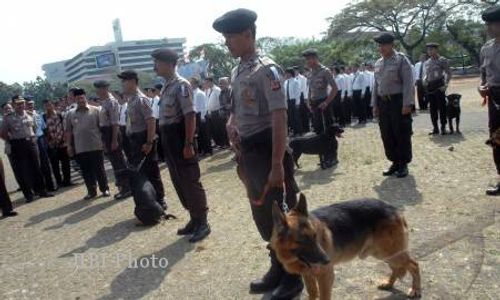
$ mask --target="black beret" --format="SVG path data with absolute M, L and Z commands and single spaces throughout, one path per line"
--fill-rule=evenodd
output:
M 288 68 L 286 68 L 285 72 L 290 74 L 293 75 L 295 74 L 295 69 L 292 67 Z
M 230 34 L 233 33 L 240 33 L 250 28 L 255 22 L 257 18 L 257 14 L 253 11 L 246 9 L 241 8 L 227 12 L 223 15 L 215 20 L 212 26 L 217 32 Z
M 482 13 L 482 17 L 483 21 L 488 22 L 500 22 L 500 6 L 498 5 L 494 5 L 496 6 L 492 6 L 487 9 Z
M 163 85 L 161 84 L 155 84 L 155 88 L 158 90 L 161 90 L 163 87 Z
M 434 42 L 430 42 L 426 44 L 426 47 L 429 48 L 437 48 L 439 47 L 439 43 Z
M 104 80 L 98 80 L 94 82 L 93 85 L 96 88 L 106 88 L 110 86 L 110 83 L 108 81 Z
M 73 92 L 74 96 L 85 95 L 86 95 L 86 91 L 82 88 L 77 88 L 73 90 Z
M 302 56 L 305 57 L 316 56 L 317 58 L 318 54 L 318 53 L 316 49 L 310 48 L 308 49 L 307 49 L 302 52 Z
M 137 72 L 133 70 L 126 70 L 117 75 L 117 77 L 123 80 L 139 80 Z
M 393 34 L 389 32 L 381 32 L 374 37 L 373 40 L 379 44 L 390 44 L 394 42 L 395 38 Z
M 19 103 L 23 102 L 24 104 L 25 100 L 22 96 L 18 95 L 16 95 L 11 98 L 12 103 Z
M 151 54 L 152 57 L 157 60 L 169 63 L 176 63 L 179 58 L 177 52 L 171 49 L 167 48 L 161 48 L 153 51 Z

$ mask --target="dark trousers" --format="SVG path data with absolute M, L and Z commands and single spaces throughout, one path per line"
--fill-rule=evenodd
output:
M 318 106 L 327 99 L 318 99 L 320 100 L 312 101 L 311 103 L 311 107 L 313 111 L 313 124 L 314 132 L 318 134 L 320 134 L 324 132 L 325 128 L 325 126 L 329 126 L 333 124 L 331 109 L 332 109 L 332 103 L 331 103 L 327 106 L 325 110 L 321 110 Z
M 288 100 L 288 111 L 287 109 L 288 117 L 288 126 L 294 134 L 300 135 L 303 132 L 302 127 L 302 123 L 300 117 L 300 103 L 298 106 L 295 104 L 296 100 L 294 99 L 290 99 L 292 100 Z
M 97 191 L 97 185 L 99 186 L 99 190 L 102 192 L 109 190 L 108 183 L 105 171 L 104 164 L 104 160 L 103 151 L 99 150 L 95 151 L 91 151 L 79 153 L 75 156 L 80 166 L 83 178 L 89 194 L 95 194 Z
M 68 155 L 66 147 L 59 147 L 55 148 L 48 148 L 49 159 L 51 163 L 53 173 L 57 183 L 59 186 L 64 185 L 70 184 L 71 180 L 70 159 Z M 60 174 L 62 170 L 62 175 Z
M 272 214 L 272 206 L 274 201 L 277 201 L 281 208 L 284 200 L 289 208 L 293 208 L 296 204 L 297 200 L 296 195 L 299 190 L 294 178 L 294 166 L 292 158 L 289 153 L 285 153 L 283 164 L 284 165 L 285 177 L 284 187 L 286 192 L 286 199 L 283 199 L 283 189 L 279 188 L 271 188 L 264 196 L 263 193 L 271 170 L 272 160 L 272 133 L 271 129 L 267 129 L 248 138 L 243 138 L 241 142 L 241 155 L 238 160 L 238 164 L 237 171 L 240 178 L 246 187 L 247 195 L 250 201 L 253 218 L 259 232 L 264 241 L 269 241 L 271 237 L 273 227 Z
M 346 95 L 343 102 L 342 100 L 342 109 L 345 122 L 346 125 L 350 125 L 351 124 L 352 110 L 352 98 L 347 96 Z
M 121 142 L 122 149 L 124 153 L 127 160 L 128 161 L 130 161 L 131 155 L 130 148 L 130 144 L 128 136 L 126 134 L 126 126 L 120 126 Z
M 111 150 L 112 136 L 112 126 L 107 126 L 105 127 L 101 127 L 101 135 L 103 143 L 105 150 L 104 152 L 111 164 L 114 172 L 116 186 L 122 191 L 126 192 L 130 190 L 129 182 L 125 172 L 122 172 L 127 168 L 127 164 L 122 150 L 121 133 L 118 133 L 118 148 L 113 151 Z
M 366 108 L 366 115 L 367 119 L 372 120 L 373 118 L 373 107 L 371 106 L 371 102 L 372 94 L 369 87 L 367 87 L 365 91 L 364 100 Z
M 19 174 L 19 184 L 25 198 L 28 199 L 32 199 L 34 195 L 33 193 L 42 194 L 46 192 L 46 189 L 42 174 L 38 157 L 38 147 L 34 138 L 28 140 L 24 139 L 14 140 L 10 141 L 12 153 L 11 154 L 12 160 L 15 162 L 13 166 Z
M 428 106 L 428 101 L 426 100 L 425 89 L 421 80 L 417 80 L 416 82 L 417 92 L 417 97 L 419 108 L 422 110 L 427 110 Z
M 396 164 L 406 164 L 411 162 L 412 158 L 412 147 L 411 143 L 412 127 L 412 114 L 402 115 L 403 98 L 402 94 L 390 95 L 390 99 L 384 99 L 379 96 L 377 100 L 379 112 L 379 125 L 385 152 L 387 159 Z
M 55 190 L 55 185 L 52 176 L 52 172 L 50 164 L 50 162 L 48 154 L 48 145 L 46 140 L 44 136 L 42 136 L 37 138 L 38 155 L 40 162 L 40 168 L 42 173 L 46 188 L 51 190 Z
M 339 91 L 335 97 L 332 103 L 332 108 L 334 120 L 340 125 L 338 126 L 344 127 L 345 125 L 345 119 L 342 108 L 342 91 Z
M 156 192 L 158 202 L 163 203 L 165 195 L 164 188 L 161 178 L 159 166 L 158 161 L 157 149 L 155 145 L 153 145 L 152 149 L 145 160 L 144 163 L 139 171 L 146 176 L 153 186 Z M 142 147 L 147 141 L 147 131 L 142 131 L 144 132 L 133 133 L 128 136 L 129 143 L 130 147 L 131 156 L 129 160 L 129 165 L 137 166 L 141 162 L 145 155 L 142 151 Z
M 353 98 L 356 115 L 357 116 L 360 123 L 362 123 L 366 122 L 367 117 L 366 116 L 366 105 L 364 96 L 364 94 L 362 98 L 362 91 L 360 90 L 354 90 L 353 93 Z
M 447 122 L 446 107 L 446 98 L 445 93 L 440 90 L 435 90 L 435 91 L 427 93 L 426 96 L 429 101 L 430 107 L 430 111 L 431 119 L 434 129 L 438 129 L 438 121 L 440 121 L 441 127 L 445 127 Z
M 305 96 L 302 93 L 300 102 L 299 113 L 301 118 L 302 126 L 302 130 L 305 134 L 306 133 L 310 131 L 310 125 L 311 113 L 308 108 L 306 102 Z
M 500 88 L 495 89 L 490 87 L 491 94 L 490 92 L 490 97 L 488 103 L 488 110 L 489 122 L 488 122 L 490 134 L 491 136 L 500 126 L 500 109 L 497 108 L 496 105 L 500 105 Z M 493 147 L 493 156 L 498 175 L 500 175 L 500 147 L 496 146 L 497 147 Z
M 157 136 L 158 140 L 156 144 L 158 159 L 158 160 L 162 162 L 165 161 L 164 156 L 164 152 L 162 147 L 161 138 L 158 133 L 159 133 L 159 119 L 157 119 L 156 122 L 156 131 L 158 135 Z
M 12 203 L 5 184 L 5 175 L 3 163 L 0 157 L 0 209 L 2 210 L 2 214 L 4 215 L 12 211 L 13 209 Z
M 196 116 L 197 139 L 197 143 L 199 152 L 205 154 L 212 154 L 213 151 L 210 139 L 209 130 L 208 125 L 206 120 L 201 121 L 201 113 L 197 113 Z
M 21 180 L 20 179 L 19 168 L 16 168 L 14 164 L 15 164 L 15 162 L 12 158 L 12 154 L 8 154 L 8 159 L 12 169 L 14 177 L 15 177 L 16 182 L 20 189 L 21 184 L 20 183 Z
M 162 138 L 164 153 L 166 161 L 173 185 L 184 208 L 188 210 L 192 219 L 206 218 L 208 209 L 206 194 L 204 189 L 200 180 L 201 175 L 197 156 L 189 159 L 184 159 L 183 152 L 185 137 L 185 129 L 184 122 L 169 125 L 160 126 L 160 133 Z
M 226 130 L 226 125 L 227 119 L 224 118 L 224 114 L 221 113 L 221 111 L 213 111 L 209 113 L 211 114 L 207 114 L 206 118 L 209 129 L 210 135 L 214 142 L 217 146 L 224 147 L 229 146 L 229 142 Z

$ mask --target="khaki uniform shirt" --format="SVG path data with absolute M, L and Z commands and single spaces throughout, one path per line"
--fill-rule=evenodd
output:
M 5 116 L 3 121 L 2 130 L 6 130 L 9 140 L 21 139 L 34 138 L 36 129 L 36 124 L 32 116 L 25 112 L 21 116 L 14 112 L 15 113 Z
M 129 100 L 127 110 L 127 121 L 126 130 L 127 134 L 139 133 L 140 132 L 147 131 L 147 121 L 154 118 L 151 102 L 147 97 L 137 94 Z
M 102 104 L 101 107 L 99 118 L 99 123 L 101 127 L 107 127 L 115 125 L 119 125 L 120 110 L 120 106 L 117 100 L 116 100 L 112 98 L 110 99 L 105 99 Z
M 481 85 L 487 85 L 491 87 L 500 87 L 500 43 L 496 43 L 494 39 L 492 39 L 485 44 L 482 48 L 480 54 Z
M 84 108 L 77 108 L 69 112 L 66 118 L 66 131 L 73 134 L 75 149 L 74 148 L 76 154 L 93 151 L 103 150 L 103 145 L 101 139 L 101 135 L 99 125 L 99 107 L 88 105 Z
M 165 85 L 161 91 L 159 112 L 160 116 L 159 121 L 160 126 L 165 125 L 169 125 L 181 122 L 184 115 L 195 112 L 192 89 L 190 83 L 185 79 L 176 74 Z
M 282 109 L 286 109 L 287 105 L 283 88 L 283 72 L 281 68 L 270 59 L 266 57 L 260 57 L 256 54 L 247 61 L 241 61 L 239 65 L 232 72 L 232 95 L 231 99 L 232 107 L 232 111 L 235 117 L 236 125 L 240 136 L 244 138 L 260 132 L 272 126 L 272 111 Z
M 388 58 L 381 58 L 375 63 L 374 84 L 371 103 L 373 108 L 377 106 L 377 97 L 387 96 L 397 94 L 403 94 L 403 105 L 408 106 L 414 104 L 415 93 L 413 77 L 413 69 L 408 59 L 404 54 L 395 51 L 394 55 Z
M 425 84 L 444 78 L 447 85 L 451 79 L 452 75 L 451 68 L 450 68 L 448 59 L 440 56 L 436 59 L 431 57 L 424 63 L 424 73 L 423 80 Z
M 329 69 L 322 65 L 314 70 L 312 72 L 309 78 L 309 99 L 313 101 L 321 100 L 327 98 L 328 94 L 328 86 L 336 87 L 335 79 L 334 79 L 333 75 Z

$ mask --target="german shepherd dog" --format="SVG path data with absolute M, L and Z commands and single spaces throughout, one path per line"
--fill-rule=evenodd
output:
M 338 145 L 337 137 L 342 137 L 343 129 L 336 125 L 332 125 L 327 127 L 324 133 L 320 134 L 312 134 L 301 137 L 292 138 L 289 144 L 293 151 L 292 156 L 295 164 L 297 168 L 301 168 L 298 162 L 302 154 L 315 154 L 319 155 L 321 169 L 326 169 L 331 167 L 338 163 L 337 157 Z
M 421 294 L 420 272 L 418 264 L 408 253 L 408 241 L 407 224 L 403 216 L 398 213 L 396 208 L 382 201 L 374 199 L 362 199 L 343 202 L 320 208 L 309 213 L 307 207 L 305 195 L 300 194 L 300 198 L 296 206 L 286 214 L 282 213 L 277 203 L 273 204 L 273 219 L 274 227 L 270 245 L 276 253 L 278 259 L 289 273 L 301 274 L 305 282 L 310 299 L 318 299 L 325 300 L 330 299 L 334 280 L 334 265 L 352 260 L 357 256 L 361 259 L 371 256 L 384 261 L 388 264 L 392 272 L 388 280 L 378 287 L 387 290 L 392 288 L 396 280 L 402 278 L 408 270 L 413 279 L 412 287 L 408 296 L 412 298 L 419 298 Z
M 455 133 L 454 132 L 453 124 L 452 120 L 455 119 L 456 121 L 456 131 L 459 135 L 461 133 L 459 128 L 460 124 L 460 118 L 461 112 L 460 101 L 462 96 L 459 94 L 451 94 L 446 97 L 447 99 L 447 103 L 446 107 L 447 117 L 449 122 L 449 126 L 451 134 Z

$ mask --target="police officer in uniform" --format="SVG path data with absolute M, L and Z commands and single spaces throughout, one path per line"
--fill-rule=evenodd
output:
M 481 80 L 479 90 L 481 96 L 488 99 L 489 125 L 490 135 L 500 128 L 500 6 L 496 5 L 489 8 L 483 12 L 482 19 L 486 22 L 488 33 L 492 38 L 482 47 L 480 55 L 480 62 Z M 492 196 L 500 196 L 500 150 L 499 146 L 493 145 L 493 156 L 499 178 L 497 185 L 493 188 L 487 190 L 485 194 Z
M 213 28 L 224 35 L 228 47 L 233 57 L 240 58 L 240 63 L 232 71 L 232 106 L 227 128 L 229 137 L 237 156 L 239 177 L 245 185 L 250 202 L 253 217 L 262 238 L 266 241 L 270 240 L 273 228 L 272 213 L 273 200 L 284 206 L 283 189 L 286 189 L 286 204 L 290 207 L 295 206 L 298 189 L 293 177 L 293 163 L 290 155 L 286 153 L 287 117 L 287 105 L 282 84 L 283 70 L 267 57 L 261 57 L 256 51 L 255 39 L 256 31 L 255 21 L 257 17 L 255 12 L 245 9 L 238 9 L 227 13 L 215 20 Z M 300 276 L 287 273 L 278 261 L 274 252 L 270 248 L 271 267 L 264 277 L 251 283 L 250 288 L 251 293 L 263 293 L 273 290 L 272 299 L 292 299 L 301 293 L 303 286 Z
M 206 194 L 200 180 L 200 170 L 194 142 L 196 126 L 196 116 L 191 85 L 187 80 L 179 76 L 176 71 L 178 56 L 176 52 L 170 49 L 164 48 L 153 51 L 151 55 L 154 60 L 156 73 L 165 79 L 165 84 L 161 92 L 160 101 L 160 131 L 164 153 L 173 185 L 184 208 L 189 211 L 190 219 L 186 226 L 178 230 L 177 235 L 191 235 L 190 242 L 194 243 L 202 240 L 210 234 L 211 230 L 207 220 L 208 208 Z
M 27 203 L 33 201 L 34 197 L 34 192 L 41 197 L 53 197 L 53 195 L 48 193 L 44 182 L 38 157 L 38 152 L 35 134 L 36 126 L 34 119 L 25 110 L 25 101 L 22 97 L 18 96 L 13 101 L 15 113 L 5 116 L 0 134 L 1 138 L 9 142 L 11 146 L 12 156 L 12 160 L 16 162 L 13 166 L 17 169 L 16 171 L 19 175 L 19 184 Z
M 412 67 L 405 55 L 394 50 L 394 36 L 390 33 L 383 32 L 377 35 L 374 39 L 379 45 L 379 50 L 382 57 L 375 63 L 375 79 L 371 102 L 372 104 L 374 115 L 379 117 L 379 125 L 386 156 L 392 163 L 389 169 L 382 174 L 386 176 L 396 175 L 399 179 L 408 176 L 408 163 L 410 163 L 412 158 L 412 147 L 411 143 L 412 127 L 412 106 L 414 103 L 414 91 Z
M 113 197 L 118 200 L 129 197 L 131 194 L 129 183 L 123 171 L 127 168 L 127 166 L 121 144 L 121 135 L 119 126 L 120 110 L 120 106 L 118 102 L 111 94 L 108 89 L 110 85 L 108 81 L 104 80 L 99 80 L 92 83 L 96 89 L 96 93 L 101 103 L 101 109 L 99 115 L 99 124 L 104 147 L 104 151 L 111 163 L 114 172 L 117 188 L 118 186 L 119 192 Z
M 423 81 L 427 92 L 426 97 L 430 105 L 430 109 L 431 119 L 433 127 L 433 131 L 428 134 L 433 135 L 439 134 L 438 121 L 439 120 L 441 124 L 441 134 L 446 135 L 446 125 L 447 121 L 446 108 L 446 90 L 452 76 L 451 70 L 447 59 L 439 55 L 438 50 L 439 44 L 435 43 L 428 43 L 426 45 L 429 58 L 424 65 L 424 74 Z
M 332 103 L 338 91 L 337 86 L 331 70 L 320 63 L 316 49 L 307 49 L 302 54 L 306 61 L 307 65 L 311 70 L 311 74 L 308 81 L 309 83 L 309 98 L 308 96 L 313 113 L 313 125 L 314 131 L 318 134 L 323 133 L 325 129 L 324 126 L 330 126 L 333 122 L 332 115 Z M 329 85 L 331 89 L 329 94 L 328 89 Z
M 129 163 L 137 167 L 144 158 L 146 158 L 139 171 L 143 173 L 152 184 L 155 189 L 158 203 L 166 210 L 167 206 L 165 200 L 164 187 L 161 179 L 158 161 L 157 148 L 155 145 L 157 139 L 156 128 L 156 121 L 154 117 L 150 100 L 143 93 L 139 91 L 138 85 L 139 81 L 138 74 L 133 70 L 127 70 L 117 75 L 122 82 L 124 97 L 128 97 L 127 117 L 126 134 L 128 138 L 130 146 L 130 154 Z

